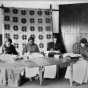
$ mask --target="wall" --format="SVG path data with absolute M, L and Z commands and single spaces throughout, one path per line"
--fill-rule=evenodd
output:
M 2 10 L 0 8 L 0 47 L 2 44 Z M 0 5 L 1 7 L 1 3 Z
M 42 9 L 40 8 L 49 9 L 50 8 L 50 4 L 52 4 L 52 8 L 55 9 L 59 10 L 59 5 L 62 4 L 66 4 L 79 3 L 84 3 L 88 1 L 84 0 L 83 1 L 75 0 L 77 1 L 71 0 L 72 1 L 68 0 L 24 0 L 26 1 L 22 0 L 0 0 L 0 7 L 2 4 L 6 7 L 16 7 L 20 8 L 18 7 L 25 8 L 38 8 Z M 59 19 L 58 21 L 59 16 L 59 12 L 53 11 L 52 15 L 53 17 L 53 30 L 54 28 L 53 32 L 56 33 L 60 32 L 59 31 L 58 29 L 60 29 L 58 27 L 59 23 Z M 1 26 L 1 21 L 0 22 L 0 28 Z M 2 33 L 0 30 L 0 35 Z M 2 20 L 1 18 L 0 16 L 0 20 Z
M 50 9 L 50 5 L 51 3 L 44 2 L 40 2 L 40 3 L 37 1 L 38 2 L 34 1 L 24 1 L 26 2 L 22 1 L 0 1 L 1 6 L 2 4 L 6 7 L 11 7 L 24 8 L 41 8 L 39 9 L 43 8 L 46 9 Z M 58 24 L 58 19 L 56 18 L 59 18 L 59 11 L 58 12 L 54 11 L 52 12 L 53 26 L 53 30 L 54 28 L 53 32 L 56 33 L 60 32 L 59 31 Z M 60 5 L 54 4 L 52 4 L 52 9 L 56 9 L 59 10 L 59 6 Z M 0 23 L 0 28 L 1 26 L 1 21 Z M 2 20 L 1 16 L 0 19 L 1 20 Z M 1 30 L 0 33 L 2 33 Z M 1 15 L 1 14 L 0 13 L 0 15 Z
M 59 5 L 60 5 L 64 4 L 63 5 L 67 4 L 80 3 L 84 3 L 88 2 L 88 1 L 82 0 L 84 1 L 79 0 L 81 1 L 77 0 L 73 1 L 75 0 L 65 0 L 67 1 L 63 0 L 63 1 L 58 0 L 54 1 L 56 0 L 52 0 L 44 1 L 45 0 L 39 1 L 41 0 L 37 1 L 33 0 L 34 1 L 30 0 L 29 1 L 27 0 L 24 1 L 20 0 L 0 0 L 0 7 L 2 4 L 6 7 L 11 7 L 26 8 L 40 8 L 49 9 L 50 8 L 50 4 L 52 4 L 52 8 L 55 9 L 59 10 L 59 9 Z M 69 23 L 72 21 L 68 21 L 68 19 L 67 20 L 66 18 L 67 17 L 63 17 L 65 16 L 62 14 L 62 18 L 60 15 L 60 17 L 62 21 L 61 25 L 63 25 L 61 27 L 63 36 L 59 38 L 63 38 L 63 42 L 65 42 L 65 46 L 68 52 L 70 52 L 71 51 L 72 53 L 72 44 L 73 44 L 71 41 L 72 40 L 73 41 L 74 39 L 75 42 L 74 38 L 73 39 L 73 40 L 71 39 L 70 41 L 70 43 L 67 41 L 70 40 L 66 38 L 69 38 L 71 35 L 73 38 L 72 34 L 73 35 L 75 34 L 71 32 L 71 33 L 64 31 L 65 29 L 68 30 L 71 28 L 71 30 L 76 29 L 74 28 L 79 27 L 75 24 L 73 25 Z M 52 14 L 53 20 L 53 30 L 54 28 L 53 32 L 55 33 L 59 33 L 59 13 L 55 11 L 54 10 Z M 2 28 L 3 28 L 2 23 L 3 23 L 2 18 L 2 13 L 0 10 L 0 34 L 2 34 L 3 33 Z M 67 9 L 66 11 L 64 10 L 64 13 L 64 14 L 68 15 L 65 13 L 67 13 Z M 79 33 L 76 33 L 76 37 L 77 36 L 79 36 Z M 65 18 L 66 20 L 64 22 L 64 18 Z M 78 39 L 76 40 L 79 40 L 79 38 L 77 37 Z M 70 47 L 69 49 L 68 44 Z M 61 10 L 63 10 L 63 9 L 60 9 Z M 68 13 L 69 15 L 69 10 Z M 69 18 L 70 19 L 68 16 L 67 18 Z M 76 21 L 76 18 L 75 19 Z
M 67 52 L 73 52 L 73 44 L 80 41 L 80 39 L 85 38 L 83 37 L 87 38 L 88 41 L 88 4 L 75 4 L 73 5 L 60 5 L 60 9 L 59 7 L 60 11 L 60 28 L 62 33 L 63 39 L 63 41 L 65 45 Z
M 2 6 L 2 3 L 4 7 L 10 7 L 23 8 L 38 8 L 43 9 L 41 8 L 46 9 L 50 9 L 50 4 L 52 3 L 41 2 L 41 3 L 37 1 L 38 2 L 34 1 L 18 1 L 12 0 L 14 1 L 7 0 L 9 1 L 5 0 L 4 1 L 0 1 L 0 6 Z M 59 18 L 59 11 L 58 12 L 54 11 L 52 13 L 53 27 L 54 30 L 53 31 L 54 33 L 58 33 L 59 32 L 58 19 L 56 18 Z M 4 43 L 4 36 L 1 34 L 4 34 L 4 30 L 2 29 L 4 29 L 3 24 L 3 13 L 1 8 L 0 10 L 0 47 L 2 44 L 3 41 Z M 59 6 L 60 5 L 54 4 L 52 5 L 52 9 L 56 9 L 59 10 Z

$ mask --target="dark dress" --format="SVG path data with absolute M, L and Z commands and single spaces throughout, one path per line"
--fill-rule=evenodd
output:
M 2 82 L 4 84 L 9 86 L 10 85 L 11 86 L 12 85 L 12 86 L 19 86 L 21 81 L 20 81 L 21 79 L 20 79 L 21 77 L 20 76 L 21 76 L 20 73 L 19 74 L 16 72 L 16 70 L 13 69 L 8 69 L 8 68 L 4 69 L 4 71 L 3 71 L 3 77 L 2 78 L 3 81 Z M 18 55 L 18 53 L 13 45 L 11 45 L 9 47 L 7 47 L 4 45 L 2 46 L 2 55 L 4 52 L 6 54 Z M 2 73 L 2 70 L 0 69 Z M 7 57 L 7 59 L 9 58 Z M 13 76 L 13 75 L 15 75 Z M 18 71 L 18 70 L 17 70 Z M 15 72 L 15 73 L 14 73 Z M 14 80 L 14 81 L 13 81 Z
M 52 49 L 56 51 L 60 50 L 61 53 L 62 49 L 60 45 L 60 43 L 56 42 L 57 43 L 51 42 L 49 42 L 47 46 L 47 50 L 50 51 Z M 56 71 L 56 77 L 58 77 L 60 68 L 60 65 L 56 65 L 56 69 L 55 67 Z M 47 55 L 52 56 L 54 55 L 54 53 L 50 53 Z M 52 70 L 52 67 L 51 68 Z
M 48 52 L 49 51 L 52 49 L 56 51 L 56 50 L 60 50 L 61 52 L 61 47 L 59 43 L 57 42 L 58 43 L 50 42 L 49 41 L 47 48 Z
M 2 48 L 2 53 L 6 52 L 4 53 L 9 54 L 17 55 L 18 53 L 13 45 L 11 45 L 8 47 L 6 47 L 5 44 Z

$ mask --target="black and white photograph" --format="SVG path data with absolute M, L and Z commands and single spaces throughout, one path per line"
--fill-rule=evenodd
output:
M 88 1 L 86 0 L 0 0 L 0 88 L 88 88 Z

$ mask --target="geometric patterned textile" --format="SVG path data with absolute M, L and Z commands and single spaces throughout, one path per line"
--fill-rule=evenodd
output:
M 45 51 L 47 46 L 47 43 L 51 41 L 52 41 L 52 19 L 51 15 L 52 17 L 50 10 L 40 9 L 33 9 L 27 8 L 29 9 L 25 8 L 24 9 L 22 8 L 15 8 L 11 7 L 11 8 L 6 7 L 3 9 L 3 13 L 4 27 L 4 38 L 6 38 L 10 37 L 12 40 L 14 45 L 19 52 L 23 51 L 22 50 L 22 48 L 27 42 L 28 44 L 28 38 L 31 36 L 35 38 L 35 42 L 38 46 L 40 50 L 41 51 Z

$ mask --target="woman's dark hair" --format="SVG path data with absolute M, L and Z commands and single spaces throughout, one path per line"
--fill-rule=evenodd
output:
M 7 41 L 11 43 L 12 43 L 12 39 L 11 38 L 7 38 Z
M 34 43 L 34 37 L 30 37 L 29 36 L 28 41 L 32 40 Z
M 53 39 L 56 38 L 57 40 L 57 36 L 55 35 L 53 35 Z
M 87 43 L 87 39 L 86 38 L 82 38 L 80 41 L 80 43 L 86 44 Z

